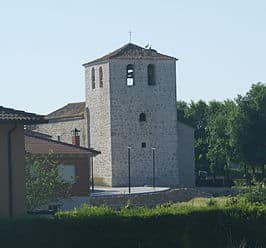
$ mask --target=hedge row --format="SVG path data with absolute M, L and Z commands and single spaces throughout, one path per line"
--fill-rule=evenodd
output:
M 0 239 L 1 247 L 43 247 L 47 248 L 54 247 L 117 247 L 130 248 L 159 247 L 163 248 L 180 247 L 184 248 L 188 247 L 240 247 L 240 244 L 245 245 L 241 247 L 266 247 L 266 206 L 250 206 L 206 207 L 197 208 L 189 207 L 184 207 L 166 206 L 149 209 L 145 208 L 133 209 L 123 209 L 119 211 L 114 211 L 105 207 L 98 208 L 94 207 L 84 207 L 74 211 L 58 213 L 54 219 L 35 218 L 10 221 L 2 221 L 0 224 Z

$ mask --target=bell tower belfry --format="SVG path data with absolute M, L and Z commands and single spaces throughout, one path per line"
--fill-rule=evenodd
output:
M 94 159 L 95 180 L 111 186 L 128 186 L 128 147 L 130 147 L 131 181 L 132 186 L 152 185 L 154 174 L 157 186 L 179 186 L 178 145 L 176 99 L 176 58 L 161 54 L 153 49 L 146 49 L 131 43 L 128 44 L 107 55 L 83 65 L 85 69 L 86 93 L 86 105 L 89 117 L 89 145 L 102 153 Z M 156 163 L 155 170 L 153 166 L 154 159 Z

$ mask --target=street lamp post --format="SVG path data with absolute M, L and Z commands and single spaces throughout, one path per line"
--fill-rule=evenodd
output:
M 152 183 L 153 181 L 153 186 L 155 189 L 155 152 L 156 148 L 154 147 L 152 147 L 152 164 L 153 178 Z
M 131 173 L 131 167 L 130 169 L 131 165 L 131 146 L 128 146 L 128 191 L 130 195 L 131 191 L 131 176 L 130 171 Z

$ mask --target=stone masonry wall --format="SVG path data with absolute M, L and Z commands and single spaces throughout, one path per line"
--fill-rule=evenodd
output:
M 80 145 L 86 147 L 88 147 L 87 138 L 87 130 L 86 123 L 84 118 L 77 118 L 79 119 L 75 119 L 56 121 L 50 121 L 49 123 L 45 124 L 41 124 L 34 126 L 33 130 L 42 133 L 47 134 L 52 136 L 52 139 L 57 140 L 57 136 L 60 136 L 60 141 L 72 144 L 72 136 L 71 131 L 76 128 L 81 131 L 80 132 Z
M 176 73 L 175 60 L 141 59 L 134 60 L 130 59 L 114 59 L 110 61 L 111 128 L 112 162 L 112 186 L 126 186 L 128 183 L 128 154 L 127 147 L 131 145 L 131 183 L 135 186 L 151 185 L 153 176 L 152 163 L 152 152 L 151 147 L 156 147 L 155 156 L 156 167 L 155 172 L 156 186 L 175 186 L 179 185 L 177 146 L 178 142 L 177 129 L 176 92 Z M 126 83 L 126 69 L 128 64 L 134 64 L 135 85 L 129 88 Z M 149 64 L 155 65 L 155 73 L 156 85 L 148 85 L 147 68 Z M 146 114 L 146 122 L 139 122 L 139 116 L 142 112 Z M 142 148 L 142 142 L 146 142 L 146 148 Z
M 178 135 L 179 139 L 178 140 L 178 156 L 179 162 L 180 182 L 180 186 L 185 187 L 194 187 L 195 185 L 195 173 L 194 152 L 194 129 L 180 122 L 177 123 Z
M 135 207 L 154 207 L 158 205 L 170 203 L 185 202 L 197 197 L 214 197 L 228 195 L 234 196 L 240 193 L 239 189 L 227 188 L 210 188 L 204 187 L 206 188 L 182 188 L 174 189 L 166 191 L 150 193 L 125 195 L 101 196 L 94 197 L 90 197 L 87 203 L 94 206 L 100 206 L 104 205 L 112 208 L 117 209 L 124 207 L 129 204 Z
M 230 188 L 205 188 L 181 188 L 164 191 L 150 193 L 125 195 L 98 196 L 82 197 L 72 197 L 63 201 L 63 205 L 61 207 L 62 210 L 71 210 L 80 207 L 85 204 L 96 206 L 108 206 L 114 209 L 119 209 L 129 205 L 136 207 L 144 207 L 142 206 L 150 207 L 154 207 L 162 204 L 182 202 L 188 201 L 196 197 L 212 197 L 228 195 L 234 196 L 240 193 L 240 191 L 236 189 Z
M 94 176 L 98 181 L 102 179 L 104 184 L 111 185 L 112 181 L 111 156 L 111 140 L 110 105 L 110 99 L 109 76 L 109 64 L 105 63 L 105 64 L 91 66 L 85 68 L 86 106 L 88 108 L 89 120 L 89 143 L 91 147 L 102 152 L 94 160 Z M 99 85 L 99 69 L 101 65 L 103 72 L 103 86 L 102 89 Z M 91 78 L 91 72 L 93 67 L 95 70 L 95 89 L 92 89 Z
M 124 207 L 129 204 L 135 207 L 143 207 L 141 206 L 149 207 L 153 207 L 157 205 L 165 204 L 170 202 L 174 203 L 177 202 L 181 202 L 188 201 L 196 197 L 212 197 L 212 194 L 206 192 L 191 188 L 179 188 L 181 189 L 176 189 L 160 192 L 148 193 L 140 194 L 122 195 L 104 196 L 90 197 L 88 204 L 95 206 L 100 206 L 104 205 L 112 208 L 117 209 Z

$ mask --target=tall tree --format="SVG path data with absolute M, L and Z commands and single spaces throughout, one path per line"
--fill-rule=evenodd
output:
M 244 96 L 238 96 L 237 101 L 238 105 L 238 109 L 237 116 L 234 123 L 234 140 L 239 149 L 240 158 L 242 162 L 247 164 L 251 167 L 254 174 L 255 174 L 255 167 L 262 167 L 262 172 L 264 175 L 264 166 L 266 163 L 266 97 L 266 85 L 261 83 L 256 83 L 258 84 L 253 84 L 249 92 Z
M 232 162 L 236 161 L 237 157 L 236 150 L 231 140 L 232 132 L 232 119 L 234 119 L 236 112 L 236 104 L 232 101 L 228 100 L 224 102 L 209 102 L 209 111 L 207 127 L 206 129 L 207 131 L 208 148 L 207 157 L 210 163 L 210 167 L 211 171 L 214 176 L 219 175 L 225 175 L 228 179 L 231 167 Z
M 189 119 L 187 115 L 189 107 L 187 103 L 184 101 L 177 101 L 177 112 L 178 120 L 183 123 L 190 125 L 193 125 Z

